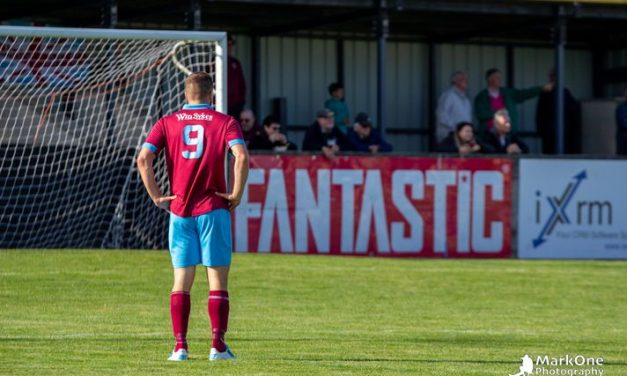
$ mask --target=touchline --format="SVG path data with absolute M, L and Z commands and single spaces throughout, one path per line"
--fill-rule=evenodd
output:
M 590 357 L 587 358 L 582 355 L 571 356 L 567 354 L 563 357 L 538 356 L 535 362 L 536 366 L 542 365 L 551 366 L 603 366 L 604 359 L 599 357 L 598 358 Z

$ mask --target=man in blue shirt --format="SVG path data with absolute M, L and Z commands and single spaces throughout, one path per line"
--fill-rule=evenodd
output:
M 363 113 L 359 113 L 355 119 L 355 123 L 352 129 L 349 129 L 347 136 L 355 151 L 375 153 L 380 152 L 388 152 L 392 151 L 392 146 L 384 140 L 377 129 L 373 128 L 372 123 L 367 114 Z

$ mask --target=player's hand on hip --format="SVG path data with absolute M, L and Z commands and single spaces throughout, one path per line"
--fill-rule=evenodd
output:
M 229 210 L 233 210 L 234 209 L 240 204 L 241 198 L 242 197 L 238 197 L 233 194 L 215 192 L 216 195 L 225 199 L 230 202 L 229 203 Z
M 170 196 L 165 196 L 157 197 L 154 201 L 155 205 L 161 209 L 166 210 L 169 214 L 170 210 L 170 202 L 176 198 L 176 197 L 177 196 L 174 195 Z

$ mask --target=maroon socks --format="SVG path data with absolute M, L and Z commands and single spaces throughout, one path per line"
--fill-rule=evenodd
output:
M 176 341 L 175 351 L 182 349 L 187 350 L 187 343 L 186 338 L 191 304 L 189 292 L 179 291 L 172 291 L 170 298 L 170 307 L 173 331 Z
M 208 301 L 208 311 L 212 328 L 212 347 L 216 349 L 217 351 L 222 352 L 226 351 L 226 345 L 224 341 L 224 336 L 227 330 L 229 311 L 229 297 L 227 291 L 210 291 Z

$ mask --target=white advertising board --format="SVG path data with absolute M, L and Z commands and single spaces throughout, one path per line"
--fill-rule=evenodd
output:
M 518 258 L 581 259 L 627 259 L 627 160 L 571 160 L 521 159 L 519 173 L 518 240 Z

